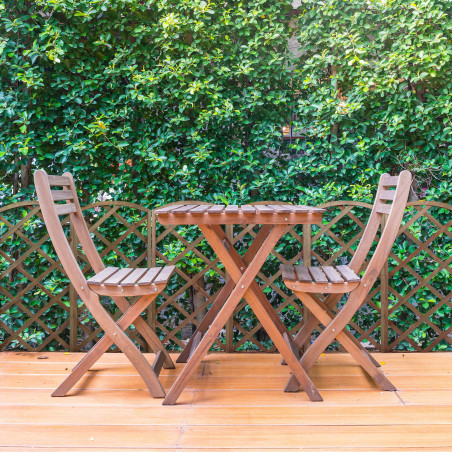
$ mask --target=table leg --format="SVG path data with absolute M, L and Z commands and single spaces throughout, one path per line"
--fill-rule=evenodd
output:
M 224 304 L 207 331 L 168 393 L 163 402 L 164 405 L 171 405 L 175 403 L 191 377 L 205 356 L 229 317 L 245 294 L 255 277 L 254 266 L 260 268 L 264 263 L 267 257 L 281 236 L 280 230 L 274 227 L 269 233 L 258 252 L 256 254 L 250 266 L 239 279 L 239 280 L 228 299 Z M 225 255 L 229 255 L 221 241 L 210 226 L 202 226 L 201 229 L 212 247 L 220 259 Z M 236 269 L 235 275 L 240 271 L 238 267 Z M 219 249 L 220 255 L 216 249 Z
M 194 339 L 200 331 L 203 336 L 208 329 L 210 325 L 219 312 L 234 288 L 235 284 L 233 280 L 229 279 L 216 298 L 211 307 L 208 311 L 185 347 L 175 362 L 180 363 L 186 363 L 189 357 L 192 353 L 192 350 Z M 247 251 L 243 257 L 243 261 L 247 266 L 255 256 L 260 247 L 272 228 L 272 225 L 263 225 Z M 220 226 L 221 233 L 223 232 Z
M 312 401 L 321 401 L 322 399 L 320 395 L 294 353 L 289 338 L 289 334 L 285 328 L 281 332 L 280 325 L 282 323 L 265 296 L 255 281 L 253 276 L 250 288 L 245 294 L 245 298 L 256 315 L 258 319 L 271 338 L 291 369 L 296 378 L 303 378 L 300 383 L 307 394 Z M 201 226 L 202 231 L 212 247 L 224 265 L 230 276 L 238 285 L 245 274 L 251 271 L 255 275 L 256 275 L 270 253 L 272 248 L 268 251 L 262 263 L 253 260 L 242 276 L 242 267 L 239 267 L 242 261 L 239 255 L 231 246 L 227 246 L 228 242 L 221 227 L 214 225 L 209 227 Z M 286 225 L 276 225 L 272 231 L 279 230 L 279 237 L 285 234 L 288 229 Z M 273 320 L 276 317 L 278 321 Z

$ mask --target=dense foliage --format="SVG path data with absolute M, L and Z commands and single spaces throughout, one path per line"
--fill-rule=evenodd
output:
M 57 0 L 47 1 L 3 0 L 0 4 L 0 133 L 1 179 L 6 198 L 15 193 L 25 197 L 32 170 L 41 166 L 56 174 L 70 169 L 81 182 L 86 201 L 115 186 L 114 197 L 141 201 L 151 206 L 182 198 L 233 201 L 266 199 L 333 198 L 366 196 L 366 182 L 376 182 L 379 173 L 409 168 L 415 172 L 417 183 L 414 188 L 418 196 L 450 201 L 451 194 L 451 135 L 452 53 L 451 30 L 452 4 L 447 0 L 423 0 L 416 3 L 402 0 L 323 0 L 304 0 L 295 15 L 290 16 L 290 1 L 261 0 L 212 2 L 201 0 L 163 0 L 152 2 L 132 0 L 90 1 Z M 281 127 L 290 121 L 307 138 L 289 146 L 283 144 Z M 294 33 L 302 48 L 299 57 L 287 51 L 287 41 Z

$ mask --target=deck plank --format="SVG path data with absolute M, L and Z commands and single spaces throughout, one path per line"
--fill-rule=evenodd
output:
M 106 354 L 66 397 L 53 398 L 49 395 L 82 357 L 83 353 L 35 353 L 1 352 L 0 360 L 0 451 L 27 451 L 31 449 L 61 451 L 103 450 L 116 451 L 132 448 L 165 451 L 201 450 L 205 452 L 221 452 L 270 450 L 274 452 L 284 451 L 333 451 L 366 450 L 397 451 L 403 443 L 403 451 L 438 450 L 452 450 L 452 353 L 374 354 L 384 372 L 398 388 L 397 392 L 382 392 L 348 354 L 337 353 L 322 355 L 309 373 L 322 394 L 325 402 L 312 404 L 304 392 L 284 393 L 282 389 L 289 374 L 287 366 L 280 366 L 280 356 L 276 354 L 210 354 L 203 360 L 176 406 L 161 406 L 161 400 L 152 398 L 133 367 L 122 354 Z M 167 390 L 184 366 L 178 364 L 176 369 L 162 369 L 162 383 Z M 146 353 L 146 357 L 151 363 L 155 355 Z

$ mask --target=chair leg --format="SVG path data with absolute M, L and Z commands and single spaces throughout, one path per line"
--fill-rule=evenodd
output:
M 306 324 L 302 327 L 293 340 L 294 345 L 300 350 L 302 346 L 311 335 L 316 328 L 318 327 L 319 323 L 318 319 L 314 316 L 309 318 Z M 362 352 L 372 363 L 375 367 L 382 367 L 373 357 L 359 342 L 348 330 L 344 330 L 344 332 L 355 344 Z M 323 303 L 327 308 L 332 309 L 337 303 L 340 299 L 342 295 L 331 294 Z
M 153 352 L 157 354 L 159 350 L 165 355 L 165 361 L 163 367 L 167 369 L 174 369 L 175 365 L 171 358 L 170 354 L 163 345 L 157 335 L 152 329 L 148 323 L 141 317 L 137 317 L 133 323 L 139 332 L 143 337 L 147 343 L 151 346 Z M 111 297 L 120 310 L 124 313 L 131 306 L 125 297 Z
M 396 389 L 388 379 L 384 375 L 362 352 L 343 330 L 355 311 L 354 306 L 358 305 L 357 300 L 349 300 L 348 303 L 352 302 L 347 310 L 344 312 L 345 306 L 335 318 L 330 310 L 306 293 L 299 292 L 295 293 L 308 308 L 325 326 L 325 330 L 321 333 L 319 337 L 304 354 L 301 359 L 301 363 L 306 371 L 310 369 L 320 355 L 336 337 L 348 351 L 383 390 L 388 390 L 392 391 Z M 299 384 L 294 376 L 292 376 L 286 386 L 285 391 L 290 392 L 298 390 Z
M 71 373 L 53 393 L 52 396 L 59 397 L 66 395 L 67 393 L 93 365 L 113 343 L 116 343 L 136 368 L 151 393 L 155 397 L 164 397 L 165 393 L 159 381 L 157 376 L 147 361 L 124 332 L 143 311 L 155 297 L 155 295 L 150 296 L 143 296 L 133 305 L 132 305 L 116 323 L 102 307 L 97 296 L 93 296 L 88 308 L 100 325 L 104 330 L 106 335 L 96 344 L 78 364 Z

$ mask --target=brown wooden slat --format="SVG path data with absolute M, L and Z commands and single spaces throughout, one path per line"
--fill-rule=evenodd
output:
M 376 208 L 376 212 L 385 214 L 389 214 L 391 210 L 391 205 L 389 204 L 378 204 Z
M 384 200 L 388 200 L 390 201 L 394 200 L 395 196 L 395 190 L 383 190 L 380 195 L 380 199 Z
M 165 266 L 158 274 L 154 281 L 154 285 L 155 284 L 167 283 L 168 279 L 170 278 L 176 267 L 174 266 Z
M 322 271 L 324 272 L 328 279 L 332 284 L 343 283 L 344 283 L 344 280 L 332 266 L 322 266 Z
M 196 205 L 183 205 L 176 209 L 171 212 L 172 214 L 177 215 L 184 215 L 190 212 L 190 210 L 195 208 L 198 206 Z
M 120 269 L 117 267 L 106 267 L 106 268 L 92 277 L 92 278 L 88 279 L 87 283 L 91 285 L 100 285 L 107 279 L 112 275 Z
M 256 211 L 262 214 L 271 214 L 275 213 L 274 209 L 266 205 L 256 205 L 254 206 L 256 210 Z
M 210 207 L 207 212 L 209 214 L 221 214 L 225 208 L 225 206 L 223 205 L 214 205 Z
M 336 269 L 342 276 L 347 282 L 357 282 L 361 281 L 361 278 L 357 275 L 355 273 L 349 266 L 345 265 L 338 265 L 337 264 Z
M 137 282 L 148 270 L 147 268 L 138 268 L 134 269 L 132 273 L 131 273 L 121 282 L 121 286 L 134 286 Z
M 328 283 L 328 280 L 324 273 L 322 271 L 321 267 L 317 267 L 311 266 L 309 267 L 309 271 L 313 278 L 316 284 L 317 283 Z
M 132 268 L 122 268 L 115 273 L 102 283 L 106 286 L 115 286 L 119 285 L 122 281 L 124 279 L 135 269 Z
M 200 205 L 190 210 L 190 214 L 197 215 L 203 214 L 212 206 L 209 204 L 205 204 L 207 205 Z
M 386 186 L 397 186 L 397 185 L 399 181 L 399 176 L 385 176 L 383 180 L 383 185 Z
M 256 210 L 254 207 L 255 206 L 247 205 L 242 205 L 241 208 L 242 213 L 245 214 L 254 214 Z
M 145 273 L 143 277 L 137 282 L 138 286 L 147 285 L 151 284 L 162 268 L 160 267 L 156 267 L 154 268 L 150 268 L 147 273 Z
M 298 266 L 294 266 L 298 279 L 301 282 L 311 283 L 312 282 L 312 278 L 308 271 L 308 270 L 305 266 L 301 265 L 296 265 Z
M 239 206 L 235 205 L 228 205 L 225 209 L 225 214 L 237 214 Z
M 292 210 L 298 213 L 307 213 L 305 212 L 312 213 L 318 213 L 325 212 L 325 209 L 314 207 L 303 205 L 293 205 L 295 206 L 290 206 Z
M 70 180 L 68 177 L 64 176 L 48 175 L 48 179 L 50 187 L 51 186 L 69 186 L 70 184 Z
M 52 190 L 51 192 L 53 200 L 55 201 L 66 200 L 71 200 L 74 198 L 71 190 Z
M 155 213 L 158 215 L 166 215 L 172 212 L 173 210 L 178 208 L 182 206 L 180 204 L 178 205 L 173 205 L 169 206 L 161 207 L 155 210 Z
M 55 205 L 55 211 L 57 214 L 58 215 L 64 215 L 77 212 L 76 211 L 76 208 L 74 204 L 65 204 L 61 205 Z
M 295 275 L 294 272 L 294 267 L 291 265 L 285 264 L 281 264 L 280 268 L 282 273 L 282 278 L 285 280 L 292 281 L 296 281 Z
M 277 213 L 289 213 L 293 210 L 288 206 L 284 205 L 278 205 L 271 204 L 267 206 L 271 208 Z

